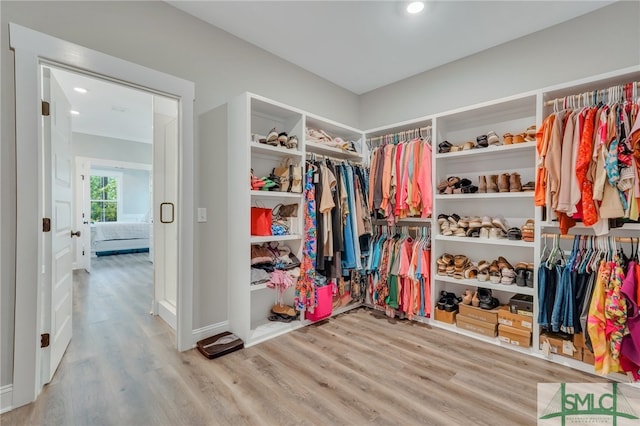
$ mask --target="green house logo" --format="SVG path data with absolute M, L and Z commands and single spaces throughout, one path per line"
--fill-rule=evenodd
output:
M 639 420 L 639 418 L 617 383 L 605 384 L 585 384 L 578 390 L 568 391 L 566 383 L 562 383 L 546 406 L 539 415 L 540 420 L 556 419 L 560 421 L 562 426 L 569 424 L 610 424 L 617 426 L 619 419 Z

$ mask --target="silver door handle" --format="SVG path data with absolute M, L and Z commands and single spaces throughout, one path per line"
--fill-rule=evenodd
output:
M 81 235 L 81 231 L 77 231 L 75 232 L 71 231 L 71 237 L 80 237 Z

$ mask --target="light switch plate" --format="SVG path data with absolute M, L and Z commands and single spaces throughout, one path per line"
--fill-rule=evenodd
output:
M 198 208 L 197 211 L 197 222 L 202 223 L 207 222 L 207 209 L 205 208 Z

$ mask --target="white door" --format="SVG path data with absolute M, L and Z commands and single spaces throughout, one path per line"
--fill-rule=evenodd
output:
M 177 325 L 177 296 L 178 274 L 177 262 L 178 254 L 178 207 L 176 203 L 178 196 L 178 105 L 176 100 L 160 96 L 154 96 L 153 103 L 154 136 L 153 141 L 153 232 L 154 296 L 154 311 L 175 330 Z
M 49 346 L 42 349 L 41 379 L 43 384 L 50 382 L 72 337 L 72 286 L 73 276 L 72 267 L 73 255 L 72 251 L 73 215 L 72 190 L 71 141 L 71 107 L 61 88 L 48 68 L 43 68 L 43 97 L 50 105 L 50 116 L 43 115 L 43 139 L 45 154 L 45 183 L 47 195 L 44 204 L 46 217 L 50 218 L 50 232 L 44 232 L 45 262 L 45 277 L 43 289 L 44 303 L 43 334 L 49 333 Z

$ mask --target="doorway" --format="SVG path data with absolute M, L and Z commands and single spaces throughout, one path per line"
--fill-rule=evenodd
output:
M 175 98 L 179 105 L 177 126 L 179 140 L 178 195 L 169 219 L 175 223 L 177 239 L 178 279 L 176 311 L 176 345 L 178 350 L 186 350 L 192 347 L 193 241 L 193 162 L 193 110 L 194 88 L 193 83 L 80 46 L 10 23 L 10 45 L 15 54 L 16 140 L 17 174 L 17 206 L 18 210 L 16 252 L 16 292 L 14 360 L 12 406 L 17 407 L 35 400 L 43 385 L 40 375 L 42 352 L 40 335 L 46 324 L 40 323 L 44 300 L 39 290 L 50 284 L 45 275 L 45 228 L 43 219 L 45 210 L 44 194 L 46 180 L 40 165 L 44 163 L 47 154 L 44 150 L 41 110 L 42 89 L 41 80 L 43 58 L 47 58 L 46 63 L 62 68 L 81 69 L 83 73 L 113 81 L 126 82 L 128 86 Z M 43 223 L 41 230 L 33 226 L 37 223 Z

